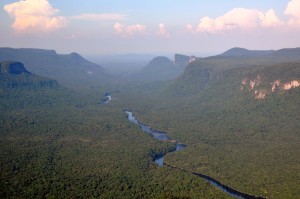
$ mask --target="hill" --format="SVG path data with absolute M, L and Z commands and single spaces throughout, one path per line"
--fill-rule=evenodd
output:
M 38 75 L 48 77 L 56 80 L 63 85 L 74 88 L 89 87 L 95 86 L 95 87 L 103 85 L 110 77 L 106 75 L 104 70 L 98 65 L 88 61 L 78 54 L 77 53 L 73 53 L 65 55 L 57 54 L 55 50 L 33 49 L 25 48 L 21 49 L 5 48 L 0 48 L 0 61 L 4 61 L 8 60 L 17 61 L 24 63 L 28 68 L 28 70 Z
M 300 63 L 300 53 L 299 48 L 289 49 L 283 49 L 276 51 L 250 51 L 245 49 L 237 48 L 233 48 L 220 55 L 199 59 L 189 64 L 183 74 L 177 78 L 177 80 L 172 83 L 168 90 L 168 94 L 181 95 L 192 95 L 198 93 L 202 89 L 206 87 L 209 82 L 212 82 L 221 76 L 226 71 L 233 69 L 244 68 L 248 68 L 247 70 L 254 66 L 271 66 L 280 67 L 281 64 L 286 63 Z
M 243 48 L 236 47 L 231 49 L 230 49 L 219 55 L 216 56 L 221 57 L 244 57 L 242 58 L 249 57 L 259 57 L 272 58 L 270 57 L 277 58 L 275 57 L 284 58 L 296 59 L 298 60 L 297 56 L 299 56 L 300 52 L 300 48 L 288 48 L 277 50 L 250 50 Z
M 1 166 L 0 179 L 0 198 L 69 198 L 227 198 L 231 197 L 203 180 L 183 170 L 206 174 L 239 191 L 272 198 L 299 198 L 300 162 L 299 158 L 300 128 L 300 63 L 297 49 L 283 49 L 264 56 L 226 55 L 197 59 L 189 64 L 182 75 L 168 82 L 149 84 L 134 84 L 122 85 L 118 92 L 112 92 L 113 99 L 109 104 L 99 105 L 100 94 L 90 90 L 77 92 L 58 85 L 57 81 L 35 75 L 20 62 L 1 62 L 0 67 L 0 152 L 0 162 Z M 133 110 L 139 120 L 152 128 L 167 132 L 173 138 L 188 146 L 185 150 L 167 154 L 164 158 L 165 163 L 184 169 L 179 171 L 166 167 L 158 167 L 153 160 L 153 154 L 159 154 L 171 150 L 174 144 L 166 142 L 159 142 L 128 121 L 123 110 Z M 171 60 L 165 57 L 156 57 L 145 69 L 145 75 L 159 76 L 164 80 L 159 71 L 165 71 L 169 75 L 171 68 L 177 68 Z M 179 55 L 175 61 L 179 67 L 190 61 L 188 56 Z M 80 62 L 81 58 L 76 55 L 72 58 Z M 147 90 L 146 95 L 140 90 Z
M 239 55 L 231 56 L 216 56 L 202 59 L 189 64 L 183 74 L 173 81 L 167 89 L 155 96 L 155 100 L 146 107 L 137 107 L 138 117 L 150 126 L 154 126 L 158 129 L 172 132 L 171 136 L 188 145 L 186 151 L 181 153 L 168 155 L 166 160 L 168 164 L 181 166 L 185 169 L 207 174 L 239 190 L 257 195 L 265 196 L 269 198 L 299 198 L 299 185 L 294 185 L 299 178 L 300 161 L 298 157 L 300 152 L 299 147 L 300 137 L 299 133 L 300 125 L 300 65 L 298 49 L 283 49 L 266 55 L 252 56 Z
M 192 57 L 184 55 L 179 54 L 175 54 L 174 59 L 174 61 L 171 61 L 168 57 L 160 56 L 154 58 L 138 73 L 133 76 L 133 78 L 134 78 L 141 81 L 149 82 L 164 81 L 168 81 L 176 78 L 181 74 L 182 74 L 186 66 L 190 63 L 196 60 L 197 58 L 193 56 Z
M 230 49 L 218 56 L 226 56 L 226 57 L 230 56 L 237 57 L 235 56 L 252 57 L 256 57 L 269 55 L 273 53 L 275 51 L 271 50 L 250 50 L 243 48 L 236 47 L 231 49 Z
M 161 143 L 144 134 L 136 127 L 130 124 L 124 114 L 124 101 L 120 99 L 104 105 L 99 104 L 101 94 L 91 90 L 77 91 L 59 86 L 56 81 L 32 74 L 19 62 L 0 62 L 0 69 L 0 172 L 0 198 L 174 198 L 178 196 L 187 196 L 195 198 L 227 198 L 225 194 L 193 176 L 179 171 L 173 171 L 167 168 L 159 169 L 152 160 L 151 154 L 171 149 L 171 144 Z M 188 189 L 181 185 L 189 185 Z M 112 95 L 121 94 L 117 92 Z
M 174 64 L 169 58 L 161 56 L 153 58 L 140 72 L 139 72 L 131 76 L 133 79 L 144 82 L 167 81 L 166 80 L 174 79 L 177 76 L 179 72 L 175 69 Z
M 67 94 L 69 91 L 61 86 L 59 84 L 56 80 L 36 75 L 30 72 L 26 69 L 22 63 L 18 62 L 10 61 L 0 62 L 0 108 L 2 112 L 0 116 L 3 117 L 8 110 L 8 112 L 14 109 L 31 108 L 35 109 L 41 106 L 45 106 L 50 107 L 57 102 L 66 101 L 68 100 L 63 98 L 58 97 L 63 93 Z
M 23 89 L 21 90 L 27 89 L 46 88 L 46 87 L 50 88 L 57 87 L 59 86 L 57 81 L 51 79 L 38 76 L 33 74 L 28 71 L 27 70 L 22 63 L 18 62 L 12 62 L 8 61 L 6 62 L 0 62 L 0 85 L 1 89 L 7 90 L 12 89 Z M 19 91 L 22 92 L 24 91 Z

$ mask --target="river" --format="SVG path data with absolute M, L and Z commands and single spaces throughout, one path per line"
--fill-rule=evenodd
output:
M 108 104 L 110 100 L 111 102 L 112 98 L 112 97 L 110 93 L 105 93 L 105 99 L 101 99 L 100 104 Z
M 249 199 L 267 199 L 264 197 L 256 196 L 241 192 L 237 190 L 227 186 L 223 184 L 217 180 L 211 177 L 204 174 L 199 173 L 186 170 L 176 166 L 170 165 L 164 162 L 164 156 L 167 154 L 160 154 L 156 156 L 154 160 L 157 165 L 162 166 L 167 166 L 174 169 L 177 169 L 193 174 L 206 180 L 211 184 L 232 196 L 236 198 Z M 148 125 L 144 124 L 137 120 L 133 113 L 131 111 L 125 110 L 125 112 L 129 121 L 137 125 L 141 128 L 141 130 L 147 133 L 153 138 L 159 140 L 159 141 L 172 142 L 176 144 L 176 149 L 172 151 L 169 152 L 169 153 L 178 151 L 183 150 L 187 147 L 187 145 L 180 143 L 168 136 L 167 132 L 160 131 L 150 128 Z

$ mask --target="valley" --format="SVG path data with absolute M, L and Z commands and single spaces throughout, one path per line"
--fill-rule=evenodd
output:
M 268 198 L 299 198 L 300 161 L 298 157 L 300 153 L 300 115 L 300 56 L 298 48 L 273 51 L 251 51 L 246 49 L 234 48 L 220 55 L 201 58 L 193 56 L 175 55 L 173 61 L 165 57 L 155 57 L 139 72 L 122 78 L 106 73 L 100 66 L 92 63 L 77 54 L 61 55 L 48 51 L 28 49 L 21 53 L 22 49 L 1 49 L 0 97 L 1 115 L 0 120 L 1 172 L 0 179 L 1 198 L 67 198 L 229 198 L 233 197 L 205 180 L 210 178 L 240 192 Z M 86 71 L 94 69 L 92 77 Z M 69 67 L 75 67 L 70 71 L 64 71 Z M 35 58 L 39 53 L 46 54 Z M 62 59 L 60 63 L 52 61 Z M 199 175 L 206 176 L 203 180 Z M 45 66 L 47 70 L 37 65 Z

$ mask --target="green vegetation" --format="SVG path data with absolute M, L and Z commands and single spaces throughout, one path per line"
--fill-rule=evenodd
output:
M 180 170 L 157 166 L 153 161 L 153 154 L 169 151 L 175 146 L 171 143 L 160 142 L 153 139 L 127 120 L 124 109 L 132 110 L 139 120 L 156 129 L 167 131 L 171 137 L 189 146 L 184 150 L 166 155 L 165 159 L 167 163 L 187 170 L 206 174 L 231 187 L 246 193 L 274 198 L 300 198 L 300 161 L 299 157 L 300 151 L 300 87 L 284 87 L 292 81 L 300 81 L 300 66 L 298 49 L 264 52 L 252 52 L 236 49 L 219 56 L 199 59 L 188 66 L 182 75 L 175 80 L 150 82 L 145 80 L 119 82 L 119 84 L 111 84 L 112 80 L 98 87 L 99 80 L 76 82 L 82 85 L 73 90 L 63 87 L 55 80 L 38 76 L 27 72 L 15 74 L 7 73 L 10 62 L 1 63 L 0 84 L 0 198 L 188 198 L 230 198 L 230 196 L 214 187 L 202 179 Z M 108 104 L 100 105 L 101 99 L 106 91 L 112 91 L 112 101 Z M 76 78 L 70 75 L 69 82 L 75 82 Z M 92 87 L 90 82 L 96 82 Z
M 55 50 L 32 49 L 28 49 L 0 48 L 0 61 L 7 61 L 9 60 L 22 62 L 29 71 L 37 75 L 51 78 L 57 80 L 61 84 L 68 87 L 78 89 L 98 89 L 113 83 L 111 80 L 108 84 L 107 82 L 112 79 L 105 73 L 105 70 L 98 65 L 88 61 L 76 53 L 73 53 L 65 55 L 57 54 Z
M 189 174 L 167 168 L 161 168 L 154 164 L 152 158 L 153 154 L 169 150 L 174 145 L 156 141 L 146 134 L 142 133 L 137 127 L 129 123 L 123 110 L 125 106 L 122 100 L 115 100 L 105 106 L 98 103 L 104 92 L 95 93 L 90 91 L 80 92 L 67 89 L 60 86 L 40 86 L 39 82 L 48 79 L 37 76 L 22 74 L 18 75 L 2 74 L 0 95 L 1 112 L 0 117 L 0 164 L 0 198 L 7 198 L 133 198 L 229 198 L 226 194 L 213 187 L 206 182 Z M 18 86 L 8 87 L 7 83 L 13 81 L 18 82 Z
M 137 107 L 138 118 L 151 126 L 170 132 L 171 137 L 188 145 L 187 149 L 176 153 L 168 154 L 165 159 L 167 163 L 189 170 L 207 174 L 234 188 L 247 193 L 275 198 L 299 198 L 300 161 L 298 157 L 300 153 L 299 145 L 300 141 L 299 131 L 300 127 L 300 87 L 284 91 L 279 89 L 280 85 L 273 93 L 271 83 L 279 79 L 282 83 L 300 79 L 300 63 L 284 63 L 266 66 L 239 67 L 231 69 L 218 68 L 210 65 L 205 65 L 202 61 L 189 66 L 183 75 L 170 85 L 167 93 L 154 96 L 152 101 L 148 100 L 149 105 L 142 107 Z M 249 92 L 250 86 L 246 86 L 241 90 L 243 78 L 248 78 L 248 82 L 260 75 L 260 82 Z M 263 90 L 267 91 L 265 99 L 255 99 L 255 90 Z M 143 97 L 142 101 L 147 100 Z

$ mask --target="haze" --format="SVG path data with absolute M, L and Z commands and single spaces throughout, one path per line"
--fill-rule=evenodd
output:
M 300 0 L 279 0 L 275 1 L 267 0 L 263 1 L 259 0 L 248 1 L 244 0 L 237 1 L 231 0 L 215 0 L 207 2 L 192 0 L 137 1 L 121 0 L 108 1 L 82 0 L 74 1 L 48 0 L 25 0 L 21 1 L 11 0 L 1 0 L 0 5 L 0 16 L 1 20 L 0 27 L 0 45 L 18 48 L 25 47 L 55 49 L 61 53 L 67 53 L 75 51 L 87 56 L 93 56 L 131 53 L 148 54 L 171 53 L 183 53 L 214 54 L 236 46 L 244 47 L 250 49 L 274 49 L 294 47 L 300 46 Z

